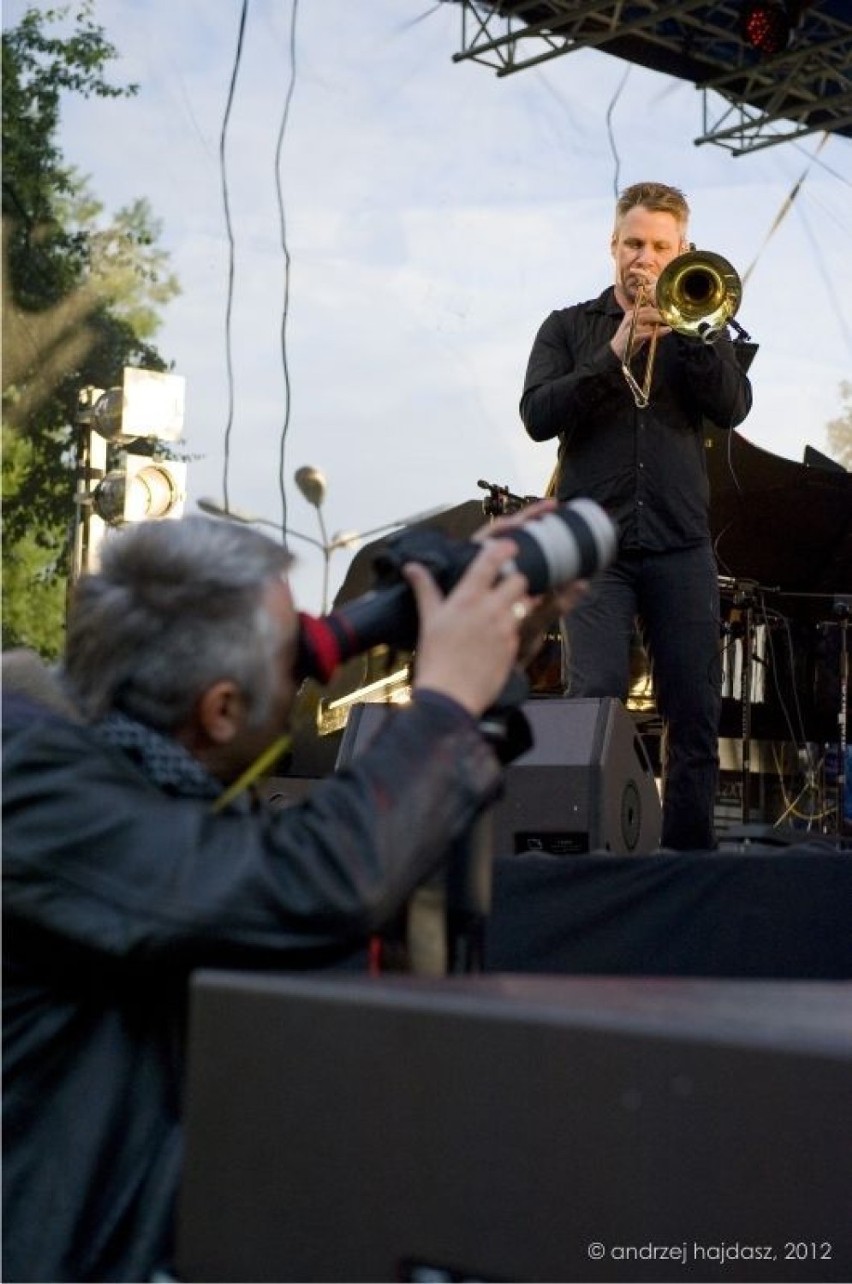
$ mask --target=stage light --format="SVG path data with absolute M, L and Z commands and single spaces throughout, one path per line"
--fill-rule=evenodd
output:
M 100 393 L 92 407 L 89 421 L 91 428 L 107 441 L 117 440 L 121 435 L 122 426 L 123 392 L 122 388 L 116 387 Z
M 740 12 L 739 28 L 741 37 L 745 43 L 765 57 L 770 57 L 783 51 L 788 45 L 792 31 L 799 19 L 802 6 L 798 3 L 782 0 L 745 0 Z
M 127 523 L 180 517 L 184 510 L 186 495 L 186 464 L 175 461 L 154 460 L 149 456 L 127 455 L 123 471 L 115 470 L 107 473 L 91 495 L 94 514 L 109 526 L 118 526 Z
M 185 392 L 185 379 L 180 376 L 125 366 L 122 385 L 105 390 L 88 389 L 90 407 L 82 400 L 78 422 L 85 424 L 109 442 L 131 438 L 153 438 L 159 440 L 180 441 L 183 428 Z
M 185 507 L 187 464 L 180 459 L 180 450 L 160 443 L 180 443 L 184 419 L 185 379 L 180 376 L 124 366 L 121 385 L 103 389 L 92 386 L 81 388 L 78 399 L 77 478 L 70 584 L 99 565 L 99 548 L 109 528 L 150 520 L 181 517 Z

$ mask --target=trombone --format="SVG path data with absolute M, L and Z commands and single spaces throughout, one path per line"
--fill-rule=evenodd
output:
M 656 284 L 656 305 L 666 325 L 676 332 L 701 339 L 704 343 L 713 344 L 736 313 L 742 299 L 742 281 L 733 266 L 720 255 L 712 252 L 691 250 L 673 259 L 661 272 Z M 631 369 L 634 352 L 636 321 L 639 308 L 651 298 L 651 293 L 643 283 L 637 292 L 627 343 L 622 363 L 622 372 L 633 394 L 637 407 L 644 408 L 649 404 L 658 336 L 656 325 L 650 340 L 643 383 L 639 385 Z

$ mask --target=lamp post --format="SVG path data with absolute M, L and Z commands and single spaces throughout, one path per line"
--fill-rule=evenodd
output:
M 365 539 L 387 533 L 398 528 L 431 518 L 445 512 L 449 506 L 443 505 L 410 516 L 385 523 L 375 528 L 358 532 L 339 532 L 328 540 L 322 508 L 327 490 L 326 478 L 321 470 L 313 466 L 302 466 L 295 471 L 294 478 L 297 486 L 303 496 L 316 510 L 320 528 L 324 561 L 323 592 L 323 615 L 327 610 L 328 586 L 331 554 L 338 549 L 348 547 Z
M 429 519 L 447 511 L 449 505 L 442 505 L 362 531 L 338 532 L 329 540 L 321 507 L 325 497 L 326 479 L 320 470 L 309 465 L 297 470 L 294 478 L 301 493 L 316 510 L 320 527 L 321 539 L 317 539 L 287 527 L 285 531 L 274 521 L 237 509 L 225 506 L 210 498 L 200 498 L 195 502 L 201 511 L 213 516 L 252 525 L 267 527 L 286 537 L 295 538 L 318 549 L 323 555 L 322 615 L 327 613 L 330 560 L 333 553 L 340 549 L 348 548 L 369 538 Z
M 328 592 L 331 554 L 334 551 L 328 540 L 323 512 L 323 508 L 327 487 L 326 478 L 320 470 L 312 466 L 302 466 L 297 469 L 294 475 L 294 479 L 299 490 L 308 503 L 316 510 L 321 536 L 321 547 L 323 554 L 322 613 L 326 614 L 328 607 Z
M 277 523 L 273 521 L 237 508 L 227 507 L 208 497 L 201 497 L 196 500 L 197 507 L 204 513 L 215 517 L 234 521 L 242 524 L 263 526 L 275 530 L 279 537 L 283 534 L 287 537 L 295 538 L 321 550 L 323 546 L 319 540 L 301 533 L 289 527 L 282 532 L 282 527 Z

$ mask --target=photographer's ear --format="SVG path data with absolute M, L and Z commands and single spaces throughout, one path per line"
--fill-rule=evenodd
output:
M 245 709 L 245 702 L 237 684 L 231 680 L 224 679 L 217 682 L 203 693 L 199 699 L 197 707 L 197 717 L 200 729 L 213 744 L 223 745 L 230 743 L 239 731 L 244 719 Z

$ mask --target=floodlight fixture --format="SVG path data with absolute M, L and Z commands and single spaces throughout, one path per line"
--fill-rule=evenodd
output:
M 133 367 L 124 367 L 122 385 L 105 390 L 85 389 L 78 418 L 107 440 L 150 438 L 173 442 L 182 439 L 185 402 L 185 379 L 181 376 Z
M 111 442 L 119 440 L 122 435 L 122 429 L 124 398 L 123 388 L 119 387 L 113 387 L 101 393 L 92 406 L 89 422 L 90 427 L 106 440 Z
M 183 514 L 186 497 L 186 464 L 181 462 L 154 460 L 149 456 L 127 454 L 124 469 L 107 472 L 92 494 L 92 507 L 95 514 L 110 527 L 147 520 L 176 519 Z

